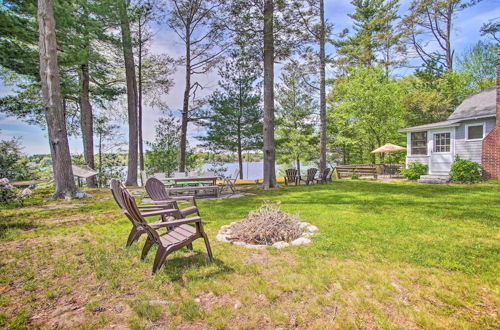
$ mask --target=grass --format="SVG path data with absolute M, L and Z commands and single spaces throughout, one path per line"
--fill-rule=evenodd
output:
M 124 248 L 130 225 L 118 209 L 107 190 L 92 190 L 93 198 L 68 202 L 43 202 L 49 195 L 39 194 L 26 208 L 0 207 L 0 328 L 19 328 L 28 327 L 89 329 L 116 326 L 136 329 L 155 328 L 250 328 L 281 327 L 324 328 L 498 328 L 500 230 L 500 183 L 493 182 L 470 186 L 460 185 L 421 185 L 403 182 L 383 183 L 360 180 L 335 182 L 327 185 L 288 187 L 266 191 L 253 191 L 255 195 L 234 199 L 198 201 L 217 262 L 208 263 L 201 239 L 194 243 L 194 252 L 182 250 L 172 254 L 156 276 L 150 276 L 154 250 L 143 263 L 139 258 L 144 237 L 128 249 Z M 313 237 L 312 245 L 282 249 L 250 250 L 216 241 L 214 237 L 221 226 L 242 218 L 251 210 L 260 206 L 265 201 L 281 202 L 280 207 L 319 227 L 320 233 Z M 46 208 L 55 205 L 71 206 L 66 208 Z

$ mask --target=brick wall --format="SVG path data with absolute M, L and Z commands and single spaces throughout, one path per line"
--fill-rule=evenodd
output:
M 500 58 L 496 62 L 496 71 L 497 75 L 496 86 L 496 126 L 483 140 L 482 164 L 484 168 L 484 176 L 487 178 L 500 178 Z

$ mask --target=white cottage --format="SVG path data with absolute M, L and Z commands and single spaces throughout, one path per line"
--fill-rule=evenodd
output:
M 496 127 L 496 99 L 497 89 L 493 87 L 471 95 L 461 103 L 449 118 L 445 121 L 402 129 L 399 131 L 407 133 L 407 151 L 406 164 L 417 161 L 429 166 L 429 175 L 440 176 L 447 176 L 452 163 L 456 157 L 482 163 L 483 153 L 483 140 Z

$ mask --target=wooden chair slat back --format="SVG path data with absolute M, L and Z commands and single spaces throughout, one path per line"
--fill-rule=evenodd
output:
M 121 191 L 124 186 L 120 181 L 116 179 L 112 179 L 110 183 L 110 188 L 113 196 L 115 200 L 119 207 L 123 210 L 125 209 L 124 202 L 122 197 L 122 193 Z
M 309 168 L 307 171 L 307 177 L 308 181 L 313 181 L 316 174 L 318 170 L 316 169 L 318 168 Z
M 290 178 L 294 178 L 298 176 L 298 170 L 294 168 L 290 169 L 285 170 L 286 176 Z
M 330 168 L 325 168 L 322 175 L 322 179 L 325 183 L 327 181 L 329 173 L 330 173 Z
M 165 185 L 159 180 L 156 178 L 150 178 L 146 181 L 145 188 L 145 189 L 149 196 L 153 201 L 162 201 L 171 199 L 168 195 L 165 189 Z
M 125 209 L 124 211 L 131 220 L 135 222 L 144 229 L 150 239 L 154 242 L 159 245 L 160 243 L 160 238 L 158 234 L 147 222 L 142 216 L 136 204 L 135 200 L 131 194 L 130 194 L 126 188 L 123 188 L 121 192 L 122 192 L 122 196 L 124 203 Z

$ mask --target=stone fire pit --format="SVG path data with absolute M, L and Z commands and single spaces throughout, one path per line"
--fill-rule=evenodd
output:
M 303 221 L 297 216 L 282 212 L 279 208 L 265 203 L 260 209 L 250 212 L 248 216 L 244 219 L 221 227 L 216 237 L 218 241 L 229 243 L 247 248 L 261 249 L 270 246 L 280 249 L 293 245 L 302 245 L 311 243 L 311 237 L 319 231 L 317 227 L 308 223 Z

